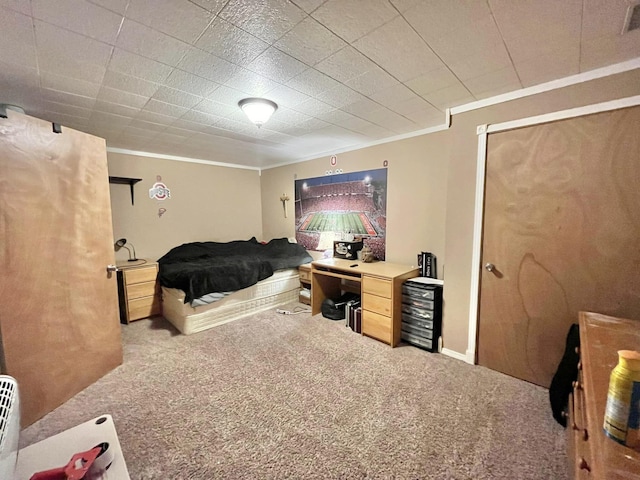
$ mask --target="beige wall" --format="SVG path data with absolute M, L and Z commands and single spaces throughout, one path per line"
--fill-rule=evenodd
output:
M 470 297 L 472 247 L 477 151 L 476 125 L 489 124 L 640 94 L 640 70 L 626 73 L 453 116 L 451 129 L 445 131 L 345 153 L 339 154 L 337 167 L 349 172 L 382 167 L 383 160 L 388 159 L 387 261 L 415 264 L 415 254 L 422 249 L 437 253 L 439 264 L 439 278 L 445 278 L 444 328 L 443 339 L 444 347 L 463 354 L 467 352 Z M 294 235 L 293 206 L 289 207 L 290 215 L 285 219 L 279 197 L 284 192 L 293 198 L 293 179 L 321 176 L 331 167 L 327 157 L 262 171 L 261 177 L 263 230 L 266 238 Z
M 112 153 L 108 153 L 108 168 L 110 176 L 142 178 L 135 186 L 135 205 L 132 206 L 128 185 L 111 184 L 110 189 L 113 218 L 114 239 L 125 237 L 134 245 L 139 258 L 157 259 L 174 247 L 186 242 L 197 241 L 226 241 L 252 238 L 262 239 L 261 216 L 260 177 L 258 171 Z M 149 198 L 149 190 L 155 182 L 158 175 L 170 190 L 172 197 L 164 202 Z M 116 260 L 124 260 L 129 257 L 125 249 L 116 253 Z M 162 206 L 166 211 L 160 218 L 157 211 Z

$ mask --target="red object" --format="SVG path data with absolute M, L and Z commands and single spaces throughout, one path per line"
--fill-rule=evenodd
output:
M 70 461 L 65 466 L 41 472 L 38 472 L 31 476 L 30 480 L 79 480 L 83 479 L 85 475 L 95 460 L 100 454 L 102 450 L 101 446 L 97 446 L 87 451 L 74 454 Z

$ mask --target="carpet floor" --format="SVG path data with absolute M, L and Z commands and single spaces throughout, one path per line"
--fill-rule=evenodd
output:
M 317 314 L 279 315 L 272 310 L 188 336 L 181 335 L 166 321 L 159 317 L 122 326 L 125 363 L 22 432 L 21 445 L 26 446 L 105 413 L 113 416 L 131 479 L 537 479 L 568 479 L 564 429 L 552 419 L 547 390 L 479 366 L 473 366 L 441 354 L 432 354 L 406 344 L 393 348 L 352 332 L 341 322 L 330 321 Z

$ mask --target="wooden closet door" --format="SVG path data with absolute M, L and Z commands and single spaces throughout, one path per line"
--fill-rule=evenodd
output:
M 569 327 L 577 322 L 579 310 L 592 311 L 618 317 L 640 319 L 640 134 L 640 106 L 488 135 L 488 144 L 477 360 L 479 364 L 548 388 L 562 356 Z M 496 265 L 491 272 L 483 267 L 487 264 Z
M 0 118 L 0 320 L 2 371 L 17 379 L 20 393 L 23 427 L 32 423 L 95 381 L 122 362 L 116 276 L 107 274 L 106 265 L 114 263 L 113 240 L 105 143 L 102 139 L 63 127 L 61 135 L 53 133 L 51 123 L 9 111 L 6 119 Z

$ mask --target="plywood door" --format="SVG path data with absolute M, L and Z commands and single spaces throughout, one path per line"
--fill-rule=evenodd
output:
M 105 144 L 103 139 L 65 128 L 61 134 L 53 134 L 51 123 L 9 111 L 9 118 L 0 120 L 0 324 L 4 372 L 17 378 L 20 390 L 23 426 L 28 425 L 53 409 L 121 363 L 122 359 L 116 278 L 107 276 L 106 265 L 114 263 L 113 240 Z
M 577 322 L 579 310 L 593 311 L 619 317 L 640 319 L 640 134 L 640 107 L 635 107 L 488 135 L 488 145 L 482 264 L 495 264 L 493 273 L 482 267 L 477 352 L 479 364 L 548 388 L 562 355 L 569 326 Z

